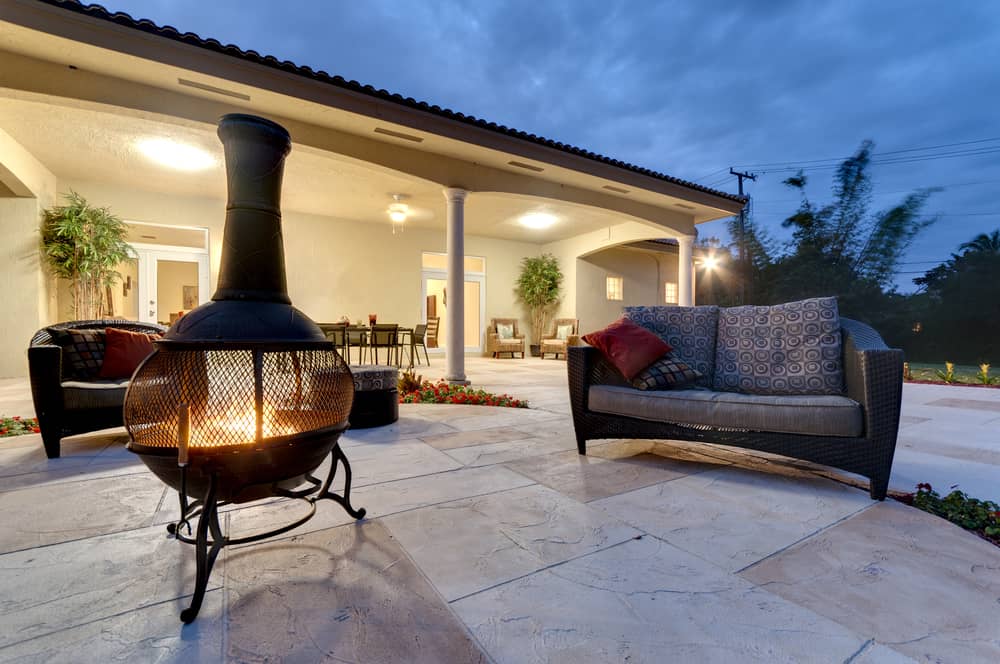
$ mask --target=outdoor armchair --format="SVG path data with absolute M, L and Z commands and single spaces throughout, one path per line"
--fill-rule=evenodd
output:
M 540 353 L 543 360 L 547 354 L 553 354 L 557 360 L 560 354 L 565 360 L 567 347 L 579 345 L 580 341 L 579 332 L 579 323 L 578 319 L 563 318 L 554 320 L 549 333 L 542 338 L 540 345 Z
M 75 321 L 61 323 L 39 330 L 32 338 L 28 350 L 29 375 L 34 406 L 47 458 L 59 458 L 62 437 L 123 425 L 122 414 L 125 394 L 129 379 L 106 379 L 78 380 L 69 374 L 69 363 L 64 361 L 64 348 L 54 343 L 50 330 L 86 329 L 103 330 L 109 327 L 150 334 L 161 334 L 167 329 L 161 326 L 117 319 Z M 103 347 L 99 349 L 103 358 Z
M 497 358 L 504 353 L 509 353 L 512 359 L 515 353 L 519 353 L 524 359 L 525 347 L 525 336 L 518 331 L 518 318 L 492 318 L 487 331 L 487 350 L 493 358 Z

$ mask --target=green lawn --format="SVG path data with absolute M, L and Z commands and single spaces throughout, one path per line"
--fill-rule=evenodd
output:
M 927 363 L 909 362 L 911 375 L 913 380 L 942 381 L 937 371 L 945 372 L 945 363 Z M 955 364 L 954 369 L 956 383 L 981 384 L 980 380 L 977 376 L 979 372 L 979 367 L 974 365 L 963 365 Z M 1000 378 L 1000 366 L 994 370 L 991 366 L 990 377 L 996 379 Z

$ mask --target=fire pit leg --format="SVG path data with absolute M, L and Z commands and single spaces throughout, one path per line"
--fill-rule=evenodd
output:
M 214 472 L 211 476 L 199 519 L 197 528 L 196 545 L 196 581 L 195 590 L 190 607 L 181 612 L 180 617 L 185 624 L 193 622 L 198 614 L 206 591 L 209 578 L 216 559 L 219 552 L 226 543 L 226 539 L 221 530 L 218 518 L 218 506 L 216 500 L 217 478 Z M 210 549 L 208 537 L 210 530 L 212 539 Z
M 320 491 L 313 500 L 328 498 L 341 505 L 349 515 L 358 520 L 362 519 L 366 514 L 366 508 L 355 509 L 350 502 L 350 493 L 352 481 L 352 473 L 349 461 L 338 443 L 331 452 L 332 462 L 329 474 Z M 343 465 L 345 474 L 345 482 L 343 495 L 338 495 L 328 490 L 335 476 L 338 462 Z

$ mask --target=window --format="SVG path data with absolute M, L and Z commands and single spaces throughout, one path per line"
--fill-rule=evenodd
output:
M 665 282 L 665 287 L 664 291 L 665 301 L 666 304 L 678 304 L 678 284 L 674 282 Z
M 606 279 L 606 284 L 607 300 L 614 300 L 619 301 L 623 300 L 623 277 L 609 276 Z

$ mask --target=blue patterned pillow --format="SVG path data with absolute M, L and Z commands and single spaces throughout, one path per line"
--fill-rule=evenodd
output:
M 673 348 L 672 357 L 684 363 L 702 375 L 695 383 L 705 387 L 711 387 L 715 370 L 716 352 L 716 337 L 718 325 L 719 307 L 712 305 L 691 307 L 671 306 L 632 306 L 624 307 L 624 315 L 633 321 L 656 334 Z
M 636 375 L 632 381 L 633 387 L 642 390 L 665 390 L 682 388 L 691 384 L 701 378 L 702 374 L 680 361 L 667 354 Z
M 722 309 L 719 316 L 716 364 L 713 386 L 714 390 L 762 394 L 808 395 L 843 394 L 844 388 L 840 324 L 836 298 L 827 297 L 770 306 L 745 306 Z

